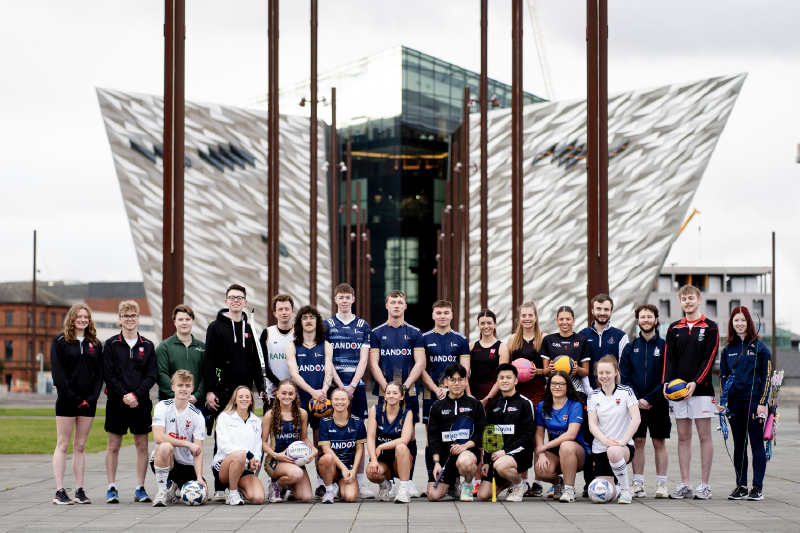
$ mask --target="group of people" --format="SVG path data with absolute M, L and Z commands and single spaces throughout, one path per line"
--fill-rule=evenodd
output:
M 686 317 L 670 325 L 665 339 L 659 336 L 657 307 L 645 303 L 634 310 L 640 334 L 633 340 L 610 324 L 614 301 L 603 293 L 592 298 L 592 325 L 576 333 L 574 311 L 566 305 L 557 309 L 557 333 L 543 335 L 535 303 L 527 301 L 516 310 L 516 329 L 505 343 L 496 337 L 497 316 L 486 308 L 476 317 L 480 337 L 472 342 L 451 327 L 452 303 L 440 299 L 432 305 L 434 328 L 425 333 L 405 321 L 406 296 L 396 289 L 386 296 L 387 321 L 374 328 L 351 312 L 356 295 L 347 283 L 336 287 L 333 297 L 339 311 L 325 321 L 312 305 L 295 310 L 291 295 L 275 295 L 270 306 L 277 323 L 264 329 L 257 340 L 246 313 L 246 288 L 234 283 L 225 292 L 225 306 L 207 328 L 205 344 L 191 335 L 195 314 L 187 304 L 176 307 L 172 316 L 177 332 L 157 346 L 138 334 L 139 307 L 133 300 L 119 303 L 120 333 L 100 343 L 87 305 L 75 304 L 64 319 L 64 332 L 53 340 L 49 358 L 58 396 L 56 403 L 58 438 L 53 464 L 57 487 L 54 504 L 91 503 L 83 487 L 84 447 L 105 381 L 106 408 L 108 503 L 120 502 L 115 475 L 122 436 L 131 431 L 137 452 L 137 481 L 133 499 L 162 506 L 179 500 L 183 484 L 195 480 L 205 485 L 207 497 L 233 505 L 291 500 L 332 502 L 368 498 L 405 503 L 421 495 L 412 479 L 419 452 L 423 451 L 428 477 L 425 496 L 433 502 L 449 496 L 465 501 L 492 499 L 492 484 L 512 502 L 543 495 L 543 481 L 552 485 L 544 496 L 575 503 L 578 472 L 583 472 L 583 498 L 594 478 L 606 479 L 619 504 L 645 497 L 645 439 L 649 431 L 655 455 L 655 498 L 712 498 L 709 480 L 713 451 L 711 421 L 719 409 L 728 408 L 735 449 L 736 487 L 728 498 L 761 500 L 766 458 L 758 428 L 769 391 L 771 354 L 759 337 L 747 308 L 735 307 L 730 316 L 727 341 L 720 358 L 721 380 L 731 379 L 726 406 L 716 404 L 711 372 L 719 346 L 718 326 L 700 312 L 701 292 L 694 286 L 681 287 L 678 295 Z M 676 421 L 681 484 L 668 492 L 666 439 L 670 437 L 673 417 Z M 693 490 L 690 475 L 693 424 L 701 445 L 701 481 Z M 213 434 L 215 443 L 212 461 L 213 491 L 203 477 L 203 438 Z M 73 467 L 77 488 L 71 499 L 64 487 L 67 450 L 74 431 Z M 689 390 L 684 401 L 666 400 L 666 386 L 672 379 L 684 379 Z M 503 436 L 503 446 L 490 454 L 482 440 L 487 425 Z M 377 402 L 370 409 L 363 378 L 369 366 Z M 148 463 L 158 482 L 153 501 L 144 486 Z M 753 450 L 753 488 L 747 491 L 747 440 Z M 301 462 L 288 452 L 299 440 L 311 451 Z M 415 425 L 422 421 L 427 436 L 424 451 L 417 448 Z M 571 371 L 556 370 L 554 361 L 562 355 L 572 359 Z M 473 430 L 468 436 L 452 429 L 466 416 Z M 529 377 L 519 380 L 518 359 L 528 360 Z M 314 490 L 305 465 L 315 461 L 317 476 Z M 157 383 L 159 401 L 154 410 L 148 392 Z M 271 480 L 265 488 L 258 476 L 262 466 Z M 156 448 L 148 458 L 148 434 L 152 431 Z M 255 415 L 257 399 L 264 403 L 263 418 Z M 377 497 L 366 482 L 378 484 Z

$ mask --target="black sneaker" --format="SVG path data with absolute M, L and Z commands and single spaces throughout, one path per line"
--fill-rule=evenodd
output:
M 583 498 L 587 498 L 588 500 L 589 496 L 588 489 L 584 489 L 582 492 L 581 497 Z
M 746 499 L 748 495 L 748 491 L 746 486 L 737 486 L 728 497 L 729 500 L 737 500 Z
M 754 485 L 747 498 L 749 500 L 755 501 L 764 499 L 761 486 Z
M 56 492 L 55 496 L 53 500 L 53 504 L 62 505 L 72 505 L 74 504 L 73 500 L 68 497 L 65 489 L 62 488 Z
M 77 488 L 74 499 L 74 503 L 81 504 L 91 504 L 91 501 L 86 494 L 83 488 Z
M 528 489 L 524 495 L 524 497 L 541 497 L 543 492 L 542 486 L 537 483 L 531 483 Z
M 321 500 L 324 495 L 325 495 L 326 491 L 326 489 L 324 485 L 320 484 L 317 488 L 315 492 L 315 498 Z

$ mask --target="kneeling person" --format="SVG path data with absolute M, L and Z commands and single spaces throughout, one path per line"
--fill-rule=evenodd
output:
M 452 486 L 460 484 L 460 475 L 465 477 L 460 489 L 460 501 L 472 501 L 472 483 L 477 471 L 482 436 L 486 423 L 486 415 L 483 406 L 479 400 L 465 393 L 467 372 L 463 365 L 455 363 L 447 367 L 444 374 L 449 393 L 442 399 L 435 402 L 430 410 L 428 429 L 428 444 L 434 461 L 433 480 L 429 479 L 427 494 L 429 501 L 437 501 L 444 497 Z M 473 420 L 474 426 L 472 437 L 464 444 L 454 444 L 449 431 L 454 421 L 463 415 Z M 434 488 L 435 481 L 451 455 L 454 456 L 450 461 L 438 486 Z
M 332 416 L 321 420 L 319 430 L 319 445 L 324 452 L 318 463 L 321 476 L 325 485 L 326 491 L 322 498 L 322 504 L 332 504 L 335 496 L 334 483 L 338 483 L 340 499 L 351 504 L 359 495 L 359 487 L 353 465 L 359 465 L 363 456 L 366 439 L 366 431 L 363 421 L 350 413 L 350 395 L 345 389 L 337 388 L 331 394 L 333 412 Z
M 511 486 L 505 501 L 521 502 L 527 485 L 519 472 L 525 472 L 531 468 L 533 461 L 534 416 L 532 402 L 516 391 L 517 379 L 517 369 L 511 363 L 499 364 L 497 371 L 497 381 L 501 395 L 489 405 L 487 421 L 488 425 L 493 425 L 495 433 L 503 435 L 503 448 L 491 454 L 484 452 L 482 476 L 486 478 L 489 473 L 490 463 L 493 463 L 496 491 L 499 492 Z M 479 484 L 477 496 L 480 501 L 488 501 L 492 496 L 492 487 L 491 482 Z
M 203 451 L 202 444 L 205 434 L 205 418 L 201 412 L 190 400 L 194 386 L 194 377 L 188 370 L 182 369 L 174 373 L 171 379 L 171 388 L 175 398 L 161 401 L 155 406 L 153 418 L 153 435 L 156 447 L 152 454 L 150 464 L 156 478 L 158 489 L 153 506 L 162 507 L 178 501 L 180 490 L 186 482 L 195 480 L 203 484 L 206 490 L 206 497 L 203 502 L 207 500 L 208 488 L 202 474 Z M 166 487 L 171 482 L 169 489 Z

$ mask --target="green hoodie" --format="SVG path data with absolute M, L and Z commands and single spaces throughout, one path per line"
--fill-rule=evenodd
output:
M 156 354 L 158 365 L 158 399 L 163 400 L 173 398 L 174 394 L 171 388 L 171 377 L 177 370 L 185 369 L 191 372 L 194 377 L 194 389 L 192 393 L 198 401 L 198 405 L 203 405 L 205 401 L 205 394 L 203 386 L 203 364 L 205 353 L 205 343 L 196 339 L 192 336 L 192 340 L 188 348 L 175 334 L 160 343 L 156 350 Z

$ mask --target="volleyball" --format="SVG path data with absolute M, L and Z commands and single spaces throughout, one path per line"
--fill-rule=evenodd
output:
M 688 387 L 685 381 L 678 379 L 674 379 L 668 383 L 665 392 L 668 399 L 674 401 L 683 401 L 688 393 Z
M 574 361 L 571 357 L 564 355 L 556 357 L 554 361 L 554 367 L 555 371 L 561 371 L 566 373 L 571 374 L 576 365 Z
M 302 441 L 294 441 L 286 448 L 285 452 L 286 456 L 294 460 L 294 464 L 301 467 L 305 465 L 312 452 L 308 444 Z
M 527 382 L 531 379 L 533 366 L 531 362 L 528 359 L 520 358 L 511 362 L 517 371 L 517 378 L 519 383 L 523 383 Z
M 321 402 L 314 399 L 310 399 L 308 407 L 308 411 L 318 418 L 324 418 L 331 415 L 333 410 L 332 405 L 329 399 L 326 399 L 325 402 Z
M 202 504 L 206 497 L 206 490 L 202 483 L 195 481 L 187 481 L 181 489 L 181 501 L 186 504 L 192 506 Z
M 590 484 L 588 488 L 588 493 L 591 501 L 595 503 L 605 503 L 611 500 L 614 494 L 614 489 L 608 480 L 601 478 L 595 478 Z

